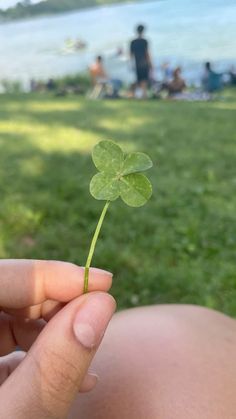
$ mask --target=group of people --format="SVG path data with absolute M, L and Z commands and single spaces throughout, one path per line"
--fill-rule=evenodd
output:
M 187 89 L 187 83 L 183 76 L 181 67 L 172 68 L 168 62 L 164 62 L 160 67 L 161 73 L 160 77 L 156 77 L 156 69 L 153 62 L 148 42 L 145 36 L 145 26 L 140 24 L 136 28 L 136 37 L 130 42 L 129 49 L 129 60 L 135 73 L 135 80 L 128 88 L 122 89 L 123 84 L 122 80 L 116 78 L 112 78 L 107 71 L 104 63 L 104 59 L 102 55 L 98 55 L 89 67 L 89 74 L 92 86 L 88 94 L 90 98 L 94 99 L 106 97 L 109 98 L 128 97 L 141 99 L 149 97 L 154 98 L 161 98 L 165 97 L 177 99 L 194 100 L 203 100 L 211 98 L 211 94 L 220 90 L 226 84 L 236 86 L 236 70 L 233 66 L 226 73 L 218 73 L 214 71 L 210 62 L 205 62 L 201 80 L 201 89 Z M 55 79 L 49 79 L 46 83 L 42 83 L 32 80 L 30 86 L 30 91 L 57 91 L 57 84 Z M 69 85 L 62 88 L 58 93 L 63 94 L 71 93 L 84 94 L 87 90 L 87 86 L 83 87 L 73 82 L 73 86 Z M 116 51 L 114 57 L 127 59 L 124 53 L 123 48 L 119 47 Z
M 149 87 L 152 87 L 153 97 L 160 97 L 162 92 L 166 92 L 168 97 L 177 97 L 184 94 L 187 84 L 182 75 L 181 67 L 177 67 L 172 70 L 166 62 L 162 66 L 163 80 L 159 81 L 155 79 L 154 71 L 154 67 L 148 43 L 144 36 L 146 26 L 139 24 L 136 29 L 136 38 L 130 44 L 129 50 L 131 62 L 136 74 L 136 81 L 131 86 L 128 95 L 132 97 L 141 98 L 147 98 Z M 95 62 L 89 68 L 90 75 L 94 88 L 92 93 L 92 97 L 98 97 L 108 85 L 112 91 L 113 97 L 117 97 L 122 84 L 121 80 L 114 79 L 110 78 L 104 66 L 103 56 L 96 56 Z M 223 86 L 223 75 L 215 72 L 212 68 L 211 63 L 207 62 L 204 66 L 204 70 L 201 82 L 202 87 L 202 91 L 209 94 L 218 90 Z M 236 75 L 234 69 L 231 69 L 229 73 L 230 83 L 235 85 Z
M 135 86 L 139 92 L 140 97 L 147 97 L 147 90 L 153 66 L 151 57 L 149 49 L 148 41 L 143 37 L 145 29 L 144 25 L 137 25 L 137 37 L 131 42 L 130 47 L 130 57 L 135 67 L 137 81 Z M 97 56 L 95 61 L 89 68 L 89 70 L 92 82 L 95 88 L 94 91 L 94 95 L 97 96 L 106 84 L 109 83 L 113 86 L 118 86 L 118 80 L 110 79 L 104 67 L 103 60 L 102 56 Z

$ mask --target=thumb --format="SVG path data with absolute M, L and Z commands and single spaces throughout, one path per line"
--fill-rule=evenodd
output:
M 104 334 L 106 328 L 115 310 L 115 301 L 110 295 L 100 292 L 96 292 L 81 296 L 64 307 L 58 314 L 54 316 L 43 330 L 23 361 L 2 386 L 0 392 L 0 417 L 16 417 L 20 419 L 27 417 L 30 411 L 30 419 L 36 419 L 50 418 L 57 419 L 66 418 L 71 404 L 78 392 L 91 362 Z

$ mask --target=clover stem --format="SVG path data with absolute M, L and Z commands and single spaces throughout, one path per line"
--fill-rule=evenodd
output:
M 84 293 L 87 293 L 88 291 L 89 275 L 89 270 L 94 252 L 96 244 L 102 225 L 107 211 L 110 204 L 110 201 L 107 201 L 104 207 L 97 225 L 92 241 L 90 247 L 89 252 L 86 263 L 85 267 L 84 278 Z

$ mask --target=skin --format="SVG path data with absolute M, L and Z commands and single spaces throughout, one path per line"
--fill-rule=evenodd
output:
M 63 419 L 67 417 L 72 402 L 79 391 L 89 391 L 96 385 L 97 379 L 95 375 L 88 372 L 92 360 L 101 341 L 106 328 L 115 309 L 114 299 L 103 291 L 108 291 L 111 285 L 112 277 L 110 273 L 101 270 L 91 269 L 89 287 L 90 293 L 82 296 L 84 269 L 70 263 L 49 261 L 3 260 L 0 263 L 0 375 L 0 418 L 9 418 L 24 419 L 30 415 L 30 419 Z M 17 347 L 21 347 L 22 352 L 14 352 Z
M 30 419 L 86 419 L 147 419 L 235 419 L 236 403 L 235 393 L 236 381 L 236 324 L 234 320 L 215 311 L 193 306 L 155 306 L 124 311 L 114 316 L 102 345 L 92 365 L 100 378 L 95 388 L 96 378 L 88 374 L 88 369 L 101 340 L 102 336 L 115 308 L 114 300 L 102 291 L 107 291 L 111 285 L 111 275 L 103 271 L 91 270 L 90 294 L 81 297 L 83 286 L 83 269 L 71 264 L 60 262 L 30 261 L 0 261 L 0 308 L 0 418 L 24 419 L 30 414 Z M 94 327 L 96 344 L 89 348 L 76 339 L 74 326 L 79 318 L 84 324 L 87 316 Z M 13 352 L 17 345 L 29 353 Z M 79 391 L 87 391 L 94 391 L 76 397 Z
M 90 67 L 90 75 L 94 86 L 96 85 L 99 79 L 108 79 L 108 76 L 105 70 L 103 65 L 103 61 L 101 60 L 96 59 L 95 63 Z
M 167 305 L 133 309 L 119 313 L 114 316 L 102 345 L 94 361 L 93 365 L 100 377 L 99 383 L 91 393 L 79 396 L 71 411 L 70 419 L 148 419 L 231 419 L 235 418 L 236 406 L 235 390 L 236 386 L 236 321 L 218 312 L 195 306 L 171 306 Z

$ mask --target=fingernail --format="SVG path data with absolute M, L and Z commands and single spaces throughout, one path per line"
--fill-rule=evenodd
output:
M 88 373 L 84 380 L 84 385 L 85 385 L 90 388 L 91 388 L 95 387 L 99 379 L 99 376 L 97 374 L 93 373 Z
M 116 306 L 115 300 L 108 294 L 100 292 L 102 293 L 92 293 L 87 295 L 84 302 L 81 306 L 75 318 L 73 326 L 74 333 L 76 338 L 79 342 L 83 346 L 88 349 L 91 349 L 98 346 L 100 343 L 110 320 L 115 310 Z
M 88 372 L 83 381 L 79 390 L 80 393 L 85 393 L 92 390 L 96 385 L 99 379 L 98 375 L 93 373 Z
M 105 276 L 103 275 L 106 275 L 112 278 L 113 276 L 113 274 L 111 272 L 97 268 L 92 268 L 94 267 L 90 268 L 90 272 L 96 274 Z

